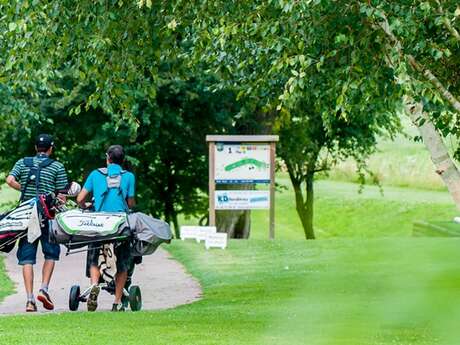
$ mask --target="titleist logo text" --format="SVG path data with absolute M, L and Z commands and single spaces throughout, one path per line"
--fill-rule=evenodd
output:
M 99 227 L 103 227 L 103 224 L 101 223 L 97 223 L 90 219 L 91 220 L 80 220 L 79 222 L 79 226 L 84 226 Z

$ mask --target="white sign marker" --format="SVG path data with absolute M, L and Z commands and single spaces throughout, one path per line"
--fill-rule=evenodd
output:
M 226 249 L 228 240 L 227 233 L 215 233 L 213 234 L 208 234 L 205 240 L 205 247 L 206 249 L 213 248 L 217 248 Z
M 196 241 L 198 242 L 205 241 L 208 235 L 216 234 L 217 230 L 215 226 L 210 226 L 206 227 L 200 227 L 200 229 L 197 238 L 196 236 Z
M 180 236 L 181 240 L 190 239 L 196 239 L 198 235 L 199 229 L 199 227 L 195 226 L 183 226 L 181 227 Z
M 182 226 L 181 228 L 180 237 L 182 240 L 189 239 L 195 239 L 197 242 L 204 241 L 208 233 L 216 233 L 216 227 L 198 226 Z

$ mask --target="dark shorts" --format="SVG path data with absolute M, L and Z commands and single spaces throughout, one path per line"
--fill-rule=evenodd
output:
M 129 271 L 133 264 L 133 259 L 130 253 L 129 241 L 125 241 L 120 244 L 116 244 L 115 250 L 115 254 L 117 261 L 116 263 L 117 267 L 117 272 L 125 272 Z M 99 250 L 99 245 L 95 244 L 95 245 L 88 245 L 86 274 L 89 278 L 89 268 L 92 266 L 98 266 Z
M 36 264 L 36 258 L 38 247 L 39 241 L 41 244 L 42 252 L 43 252 L 45 260 L 49 260 L 58 261 L 60 254 L 60 246 L 49 242 L 49 235 L 48 233 L 49 225 L 48 221 L 44 221 L 45 225 L 42 228 L 42 236 L 33 243 L 29 243 L 26 237 L 21 238 L 18 246 L 17 257 L 19 265 Z

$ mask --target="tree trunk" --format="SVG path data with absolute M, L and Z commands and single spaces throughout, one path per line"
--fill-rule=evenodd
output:
M 178 219 L 177 213 L 174 209 L 173 211 L 172 220 L 174 226 L 174 230 L 176 238 L 180 238 L 180 231 Z
M 226 232 L 230 238 L 248 239 L 250 235 L 250 210 L 218 210 L 216 212 L 216 216 L 217 232 Z
M 165 221 L 169 224 L 173 223 L 174 229 L 175 238 L 180 238 L 180 231 L 177 216 L 177 212 L 175 208 L 174 201 L 174 196 L 176 192 L 176 186 L 174 178 L 174 175 L 170 172 L 174 170 L 173 169 L 170 161 L 166 161 L 164 165 L 168 166 L 167 187 L 165 191 L 163 200 L 165 204 Z
M 314 199 L 313 179 L 314 175 L 308 173 L 306 181 L 306 205 L 305 209 L 306 225 L 304 228 L 306 239 L 315 239 L 313 224 L 313 220 L 314 210 L 313 211 Z
M 174 205 L 172 204 L 168 201 L 166 201 L 165 204 L 165 210 L 164 214 L 165 218 L 165 222 L 169 224 L 171 227 L 171 222 L 174 228 L 174 235 L 176 239 L 180 239 L 180 232 L 177 214 L 174 208 Z
M 301 187 L 301 181 L 295 178 L 290 173 L 291 180 L 294 190 L 295 194 L 296 208 L 297 213 L 301 221 L 305 236 L 307 240 L 311 239 L 315 239 L 313 224 L 313 178 L 311 178 L 306 187 L 307 193 L 307 200 L 304 200 Z
M 460 173 L 449 154 L 445 144 L 441 136 L 437 130 L 426 112 L 423 111 L 423 104 L 419 103 L 412 104 L 408 101 L 406 101 L 406 111 L 414 124 L 418 129 L 421 136 L 425 144 L 431 155 L 431 158 L 436 168 L 436 172 L 440 175 L 443 181 L 447 187 L 458 209 L 460 210 Z
M 423 110 L 423 103 L 414 104 L 409 98 L 406 101 L 406 111 L 418 130 L 425 144 L 431 155 L 431 158 L 436 168 L 436 172 L 440 175 L 443 181 L 447 187 L 458 209 L 460 210 L 460 174 L 451 157 L 450 156 L 441 136 L 435 127 L 428 115 Z M 393 33 L 387 19 L 386 15 L 384 15 L 384 21 L 380 23 L 380 26 L 402 56 L 406 56 L 410 65 L 419 73 L 429 80 L 431 84 L 435 87 L 444 99 L 448 101 L 455 110 L 460 113 L 460 103 L 457 99 L 439 80 L 430 70 L 421 64 L 410 54 L 406 54 L 400 41 Z M 450 31 L 457 39 L 458 33 Z
M 216 213 L 216 223 L 218 232 L 226 232 L 230 238 L 247 239 L 250 237 L 250 231 L 251 225 L 250 216 L 251 214 L 249 210 L 217 210 Z M 232 190 L 249 190 L 255 187 L 252 185 L 243 185 L 240 184 L 236 185 L 225 185 L 219 189 Z

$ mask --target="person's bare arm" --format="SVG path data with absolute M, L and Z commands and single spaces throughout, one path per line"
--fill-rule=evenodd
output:
M 21 191 L 21 184 L 17 182 L 16 178 L 14 176 L 10 175 L 6 178 L 6 182 L 10 187 L 19 191 Z
M 127 197 L 127 202 L 128 206 L 130 209 L 134 207 L 135 205 L 135 201 L 134 197 L 129 197 L 128 199 Z
M 89 194 L 89 192 L 84 188 L 82 188 L 82 189 L 78 195 L 76 200 L 78 204 L 82 207 L 84 207 L 86 199 Z

